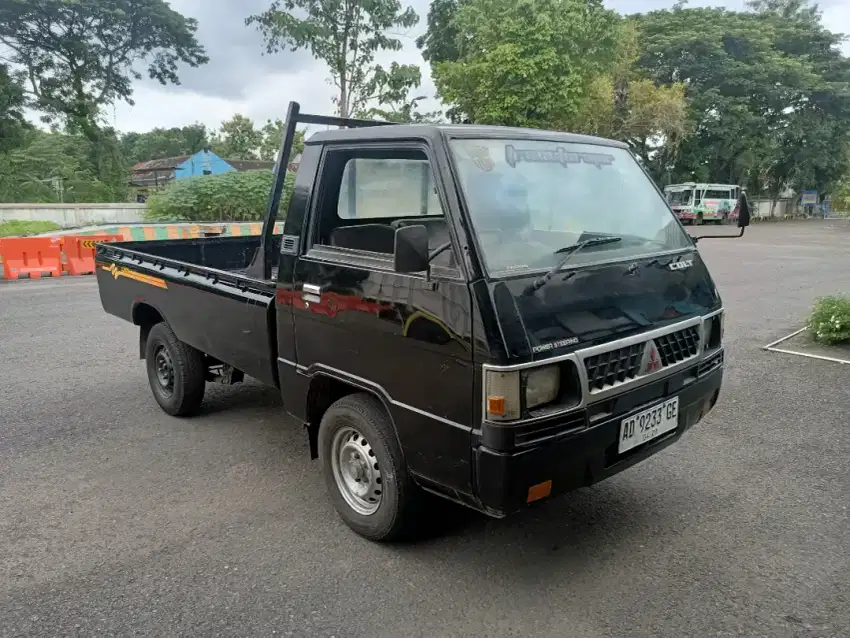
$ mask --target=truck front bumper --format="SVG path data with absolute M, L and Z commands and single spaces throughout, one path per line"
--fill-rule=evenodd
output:
M 480 445 L 475 451 L 476 496 L 482 510 L 493 516 L 501 517 L 522 509 L 540 493 L 540 485 L 551 481 L 551 496 L 593 484 L 620 472 L 651 456 L 675 442 L 710 411 L 718 400 L 724 368 L 720 366 L 684 386 L 677 382 L 676 377 L 661 380 L 619 396 L 615 415 L 592 423 L 589 427 L 543 443 L 507 454 Z M 676 429 L 623 454 L 617 454 L 621 420 L 635 413 L 675 396 L 679 396 L 679 417 Z

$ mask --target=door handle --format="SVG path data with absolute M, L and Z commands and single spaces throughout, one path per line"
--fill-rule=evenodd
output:
M 319 285 L 304 283 L 302 286 L 302 296 L 309 295 L 321 295 L 323 287 Z

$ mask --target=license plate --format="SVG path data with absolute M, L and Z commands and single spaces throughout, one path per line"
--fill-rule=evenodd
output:
M 675 429 L 678 425 L 678 412 L 679 400 L 677 396 L 660 404 L 628 417 L 621 422 L 618 451 L 621 454 Z

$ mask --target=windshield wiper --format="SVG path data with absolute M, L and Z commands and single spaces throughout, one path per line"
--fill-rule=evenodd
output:
M 611 236 L 589 239 L 555 251 L 555 254 L 561 254 L 565 256 L 551 269 L 546 273 L 531 283 L 524 291 L 526 295 L 534 293 L 549 282 L 577 253 L 587 247 L 614 243 L 622 241 L 622 237 Z

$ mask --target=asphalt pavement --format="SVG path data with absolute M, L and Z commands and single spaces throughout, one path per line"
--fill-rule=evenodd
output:
M 850 222 L 757 224 L 738 241 L 706 240 L 700 244 L 727 307 L 727 377 L 716 411 L 678 444 L 607 482 L 540 505 L 517 517 L 497 522 L 450 505 L 437 511 L 434 531 L 415 544 L 377 545 L 350 533 L 334 512 L 302 431 L 284 417 L 276 391 L 254 384 L 210 388 L 202 416 L 184 421 L 166 416 L 151 398 L 133 327 L 103 313 L 93 278 L 0 283 L 0 636 L 464 636 L 624 637 L 629 636 L 850 636 L 850 367 L 762 351 L 760 347 L 798 328 L 818 295 L 850 291 Z

